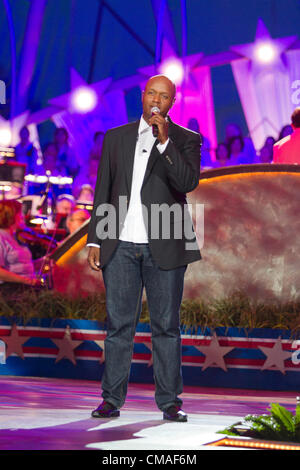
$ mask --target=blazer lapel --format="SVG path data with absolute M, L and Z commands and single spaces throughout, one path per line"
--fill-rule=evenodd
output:
M 159 150 L 157 149 L 157 145 L 159 142 L 157 138 L 156 140 L 151 151 L 146 169 L 146 170 L 142 186 L 143 187 L 151 173 L 153 166 L 160 154 Z M 168 133 L 169 137 L 172 137 L 174 128 L 173 124 L 169 117 L 168 116 L 169 124 Z
M 130 196 L 131 189 L 133 170 L 135 151 L 138 136 L 139 120 L 134 122 L 127 133 L 123 139 L 123 156 L 125 172 L 127 188 L 128 189 L 128 193 Z
M 148 178 L 151 172 L 153 166 L 159 155 L 159 152 L 157 148 L 157 145 L 159 142 L 157 138 L 153 145 L 148 161 L 144 177 L 142 185 L 142 188 Z

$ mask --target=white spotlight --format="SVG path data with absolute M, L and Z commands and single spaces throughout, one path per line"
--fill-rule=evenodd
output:
M 172 58 L 163 63 L 161 67 L 161 73 L 165 75 L 177 85 L 179 85 L 182 83 L 184 76 L 184 71 L 182 63 L 179 60 Z
M 267 63 L 271 63 L 275 59 L 276 55 L 276 49 L 274 45 L 270 43 L 260 43 L 256 48 L 255 54 L 258 61 L 267 64 Z
M 9 128 L 5 127 L 6 128 L 0 128 L 0 145 L 5 147 L 9 146 L 11 142 L 12 136 L 11 130 Z
M 75 90 L 72 94 L 72 98 L 71 98 L 73 109 L 77 111 L 77 112 L 84 113 L 91 111 L 96 107 L 97 103 L 97 96 L 95 92 L 91 88 L 85 87 L 80 87 Z

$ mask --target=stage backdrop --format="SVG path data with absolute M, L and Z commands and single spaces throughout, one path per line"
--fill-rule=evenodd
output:
M 189 197 L 190 203 L 204 203 L 204 243 L 202 251 L 203 261 L 190 265 L 187 271 L 187 279 L 185 293 L 187 297 L 201 296 L 207 299 L 211 297 L 218 298 L 229 295 L 235 290 L 242 290 L 253 299 L 289 301 L 297 296 L 300 288 L 299 257 L 299 224 L 298 211 L 300 199 L 299 185 L 300 179 L 299 167 L 295 165 L 270 165 L 234 166 L 221 171 L 209 170 L 203 174 L 198 187 Z
M 201 261 L 190 264 L 187 268 L 184 298 L 202 297 L 206 300 L 230 296 L 233 291 L 241 290 L 252 299 L 288 301 L 297 297 L 300 287 L 300 253 L 299 238 L 300 222 L 298 217 L 300 198 L 300 167 L 296 165 L 260 165 L 256 164 L 203 171 L 198 188 L 187 196 L 195 216 L 197 204 L 204 205 L 204 232 Z M 54 279 L 56 288 L 72 294 L 86 293 L 103 290 L 102 274 L 92 272 L 87 265 L 87 249 L 85 245 L 88 224 L 63 244 L 53 256 L 56 264 Z M 197 236 L 202 228 L 195 219 Z

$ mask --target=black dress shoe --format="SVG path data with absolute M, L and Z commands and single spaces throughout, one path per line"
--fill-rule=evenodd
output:
M 93 410 L 91 416 L 97 418 L 110 418 L 119 417 L 120 415 L 120 411 L 115 406 L 108 402 L 104 401 L 99 405 L 98 409 Z
M 163 419 L 172 421 L 181 422 L 186 422 L 187 420 L 187 415 L 180 407 L 176 405 L 173 405 L 163 412 Z

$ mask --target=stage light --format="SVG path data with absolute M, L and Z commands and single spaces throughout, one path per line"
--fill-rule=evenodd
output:
M 15 149 L 12 147 L 1 147 L 1 143 L 0 146 L 0 160 L 4 158 L 11 158 L 15 157 Z
M 10 187 L 7 183 L 7 185 L 0 185 L 0 192 L 6 191 L 7 192 L 11 190 L 11 185 Z
M 179 85 L 182 83 L 184 76 L 184 69 L 182 64 L 179 60 L 172 58 L 174 59 L 170 59 L 163 63 L 160 69 L 160 72 L 165 75 L 177 85 Z
M 274 45 L 269 42 L 265 42 L 267 43 L 261 43 L 257 46 L 255 51 L 255 55 L 258 61 L 265 64 L 270 63 L 274 61 L 276 57 L 276 49 Z
M 35 217 L 30 220 L 30 223 L 34 225 L 42 225 L 47 219 L 47 217 L 37 216 L 39 217 Z
M 82 113 L 86 113 L 91 111 L 96 107 L 97 103 L 97 96 L 95 92 L 91 88 L 87 87 L 79 87 L 72 93 L 71 100 L 73 109 L 78 112 Z
M 7 128 L 1 128 L 0 131 L 0 145 L 3 146 L 7 147 L 10 145 L 12 137 L 12 134 L 9 128 L 5 127 Z
M 55 176 L 50 176 L 49 179 L 50 183 L 62 186 L 63 185 L 71 185 L 73 182 L 73 178 L 69 177 Z
M 300 449 L 300 445 L 296 443 L 270 441 L 245 438 L 234 438 L 236 437 L 229 438 L 225 437 L 217 441 L 207 444 L 208 446 L 229 447 L 234 447 L 258 449 L 270 450 L 274 450 L 299 451 Z

